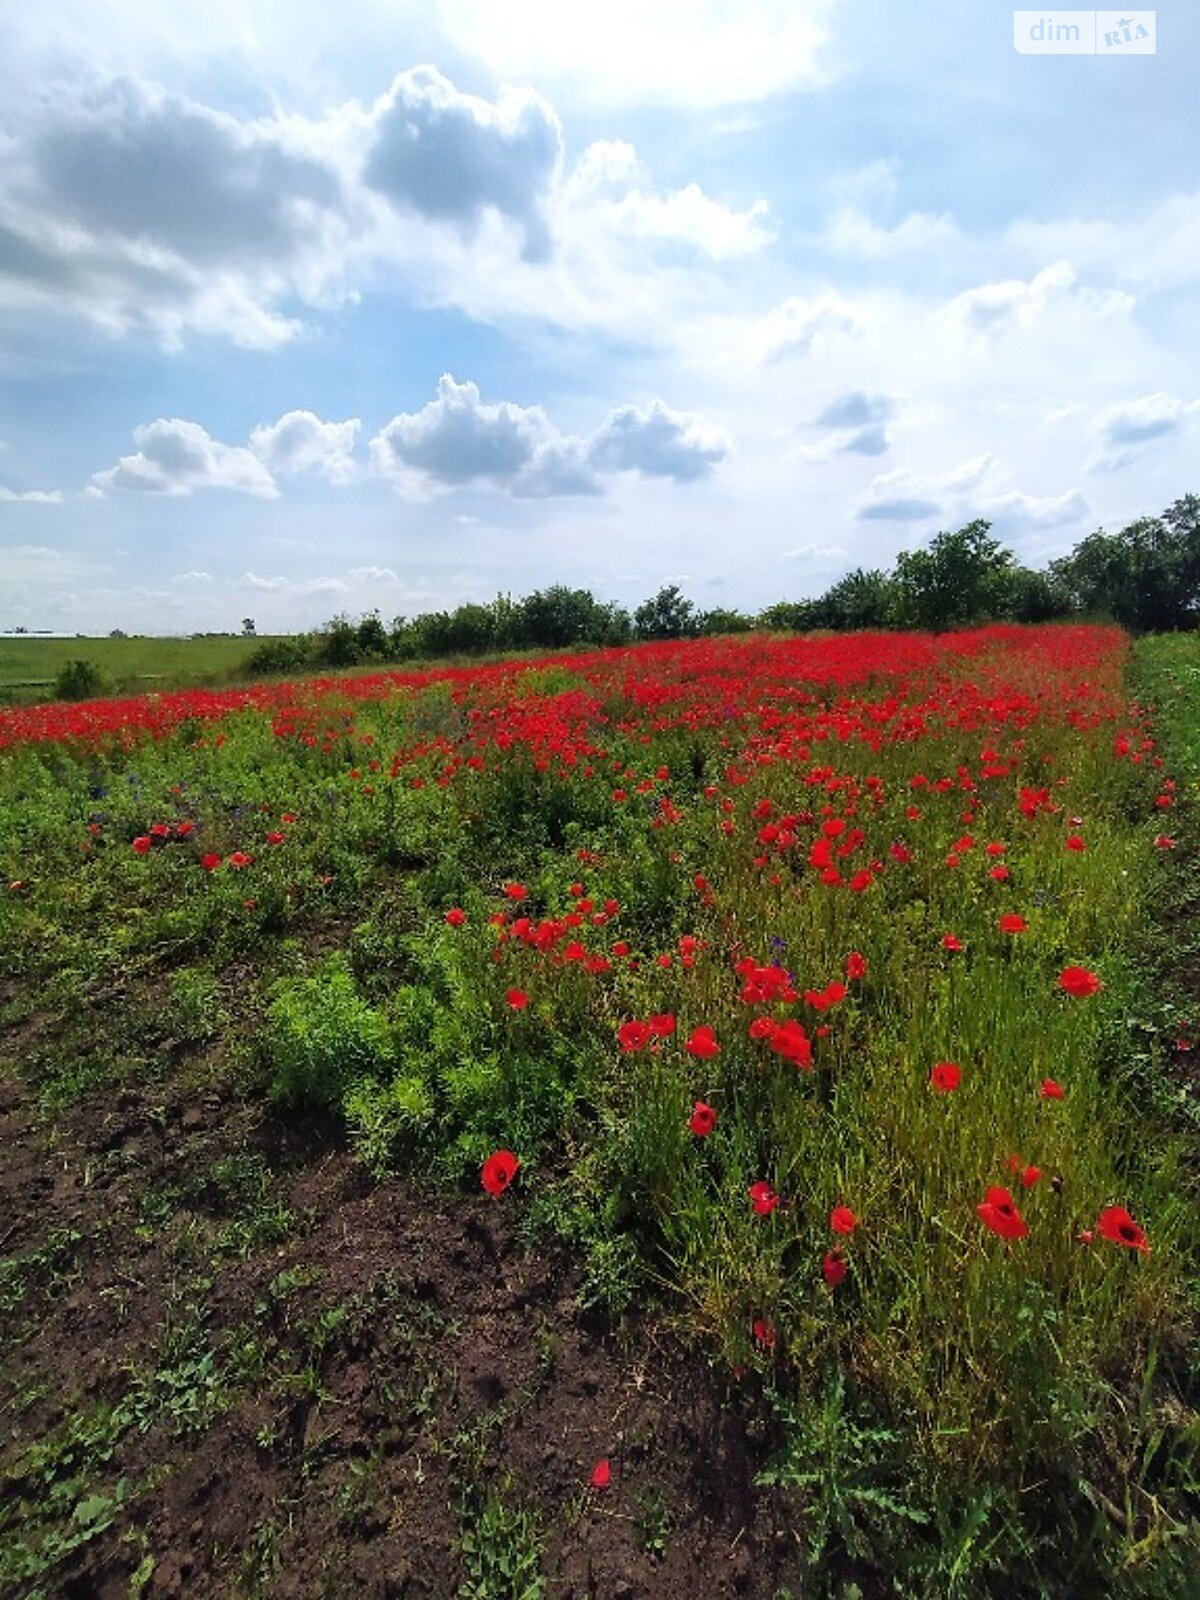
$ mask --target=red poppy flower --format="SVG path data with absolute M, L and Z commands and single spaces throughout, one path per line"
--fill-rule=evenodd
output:
M 959 1087 L 961 1080 L 961 1068 L 953 1062 L 939 1062 L 932 1068 L 929 1081 L 934 1089 L 940 1093 L 952 1093 Z
M 273 845 L 278 845 L 285 842 L 286 835 L 282 832 L 278 831 L 274 831 L 266 834 L 266 843 Z
M 238 851 L 231 854 L 228 860 L 231 867 L 240 869 L 245 868 L 253 864 L 253 857 L 243 851 Z
M 461 927 L 466 921 L 466 913 L 459 907 L 453 907 L 446 912 L 445 917 L 445 922 L 452 927 Z
M 159 822 L 151 825 L 149 832 L 152 836 L 158 838 L 165 838 L 169 837 L 171 831 L 169 825 Z
M 1081 966 L 1068 966 L 1061 971 L 1057 985 L 1066 993 L 1076 998 L 1090 996 L 1102 988 L 1103 984 L 1096 974 Z
M 1150 1247 L 1144 1232 L 1124 1207 L 1111 1206 L 1102 1211 L 1097 1222 L 1098 1230 L 1103 1238 L 1138 1250 L 1143 1253 L 1149 1253 Z
M 710 1025 L 702 1025 L 694 1029 L 685 1047 L 688 1053 L 694 1057 L 702 1059 L 710 1059 L 718 1055 L 720 1048 L 713 1029 Z
M 717 1114 L 713 1108 L 705 1102 L 696 1101 L 688 1125 L 691 1132 L 699 1137 L 704 1138 L 713 1132 L 717 1124 Z
M 1085 852 L 1086 847 L 1085 842 L 1081 836 L 1077 834 L 1073 834 L 1065 840 L 1065 849 L 1079 853 Z
M 1057 1081 L 1048 1078 L 1043 1080 L 1039 1090 L 1039 1098 L 1059 1100 L 1065 1098 L 1065 1090 Z
M 603 1458 L 594 1465 L 589 1481 L 592 1487 L 600 1489 L 607 1488 L 611 1482 L 611 1466 L 608 1458 Z
M 529 997 L 526 992 L 518 988 L 509 988 L 506 993 L 506 1001 L 509 1007 L 516 1011 L 523 1010 L 528 1004 Z
M 1155 847 L 1161 850 L 1167 850 L 1175 848 L 1175 839 L 1171 837 L 1163 835 L 1159 835 L 1154 838 L 1153 842 Z
M 206 872 L 210 872 L 221 866 L 222 858 L 219 854 L 210 852 L 205 854 L 201 859 L 201 866 Z
M 1029 1189 L 1035 1186 L 1042 1176 L 1042 1170 L 1035 1165 L 1026 1165 L 1020 1173 L 1020 1180 L 1023 1187 Z
M 856 893 L 861 893 L 870 887 L 874 880 L 873 876 L 870 871 L 863 869 L 856 873 L 850 880 L 850 889 Z
M 825 1254 L 822 1264 L 822 1274 L 827 1285 L 832 1288 L 843 1281 L 847 1272 L 847 1265 L 840 1251 L 834 1250 Z
M 848 1235 L 852 1233 L 858 1224 L 859 1220 L 851 1209 L 844 1205 L 838 1205 L 831 1211 L 829 1219 L 830 1226 L 833 1231 L 842 1235 Z
M 1016 1239 L 1026 1237 L 1029 1232 L 1028 1226 L 1021 1217 L 1013 1198 L 1006 1188 L 993 1186 L 988 1189 L 985 1201 L 976 1207 L 977 1213 L 987 1227 L 1005 1239 Z
M 777 1341 L 776 1330 L 770 1322 L 760 1318 L 755 1320 L 752 1325 L 752 1331 L 755 1341 L 764 1349 L 773 1349 Z
M 942 940 L 942 947 L 948 951 L 954 952 L 958 952 L 962 951 L 963 947 L 959 939 L 952 934 L 946 934 Z
M 1009 934 L 1017 934 L 1027 931 L 1029 925 L 1023 916 L 1013 913 L 1001 915 L 998 925 L 1001 932 Z
M 505 885 L 504 892 L 506 896 L 516 901 L 523 901 L 527 896 L 528 891 L 524 885 L 516 882 L 511 882 Z
M 760 1180 L 750 1186 L 748 1193 L 754 1211 L 757 1215 L 764 1216 L 769 1214 L 780 1204 L 780 1198 L 769 1183 Z
M 849 953 L 846 963 L 846 975 L 848 980 L 859 980 L 866 976 L 867 968 L 867 963 L 865 958 L 857 951 Z
M 494 1197 L 501 1196 L 510 1184 L 518 1171 L 520 1163 L 514 1153 L 506 1149 L 499 1149 L 489 1156 L 482 1166 L 481 1180 L 484 1190 Z
M 152 839 L 148 834 L 134 838 L 132 842 L 132 847 L 135 852 L 141 855 L 148 853 L 152 846 Z
M 645 1048 L 651 1037 L 651 1030 L 648 1024 L 634 1019 L 621 1025 L 618 1031 L 618 1042 L 621 1049 L 628 1052 L 636 1052 Z
M 990 878 L 998 882 L 1003 882 L 1008 881 L 1011 876 L 1010 870 L 1007 866 L 1001 865 L 991 869 L 989 874 Z

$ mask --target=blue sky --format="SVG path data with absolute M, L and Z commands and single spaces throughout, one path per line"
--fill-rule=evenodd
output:
M 1028 561 L 1050 560 L 1098 525 L 1116 526 L 1200 487 L 1193 465 L 1200 414 L 1200 118 L 1195 96 L 1200 13 L 1178 6 L 1158 11 L 1156 55 L 1028 57 L 1013 50 L 1011 7 L 928 3 L 915 12 L 876 0 L 610 1 L 601 8 L 536 0 L 345 0 L 337 7 L 266 0 L 60 0 L 0 17 L 0 623 L 75 631 L 221 629 L 251 614 L 265 632 L 377 607 L 387 617 L 567 580 L 628 604 L 676 580 L 702 605 L 757 606 L 819 591 L 854 564 L 884 564 L 941 528 L 981 515 Z

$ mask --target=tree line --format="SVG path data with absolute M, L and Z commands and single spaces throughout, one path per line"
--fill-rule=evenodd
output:
M 263 673 L 568 646 L 599 647 L 764 629 L 792 631 L 891 629 L 940 631 L 993 621 L 1038 622 L 1072 618 L 1110 619 L 1136 633 L 1193 629 L 1200 623 L 1200 497 L 1189 493 L 1155 517 L 1140 518 L 1114 534 L 1099 529 L 1045 569 L 1026 568 L 992 535 L 990 522 L 980 519 L 938 534 L 922 549 L 900 552 L 891 570 L 855 568 L 818 598 L 777 602 L 755 616 L 724 607 L 702 610 L 671 584 L 630 612 L 616 603 L 599 601 L 587 590 L 556 584 L 514 601 L 510 596 L 384 623 L 376 611 L 354 620 L 340 615 L 313 633 L 265 641 L 248 659 L 247 671 Z

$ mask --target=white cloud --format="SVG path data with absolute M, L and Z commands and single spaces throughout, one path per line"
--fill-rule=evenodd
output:
M 756 331 L 760 360 L 771 363 L 792 355 L 806 355 L 818 344 L 838 335 L 854 336 L 861 332 L 862 322 L 859 312 L 851 303 L 833 291 L 828 291 L 809 298 L 790 296 L 759 319 Z
M 361 427 L 360 419 L 352 419 L 342 422 L 325 422 L 308 410 L 294 410 L 288 412 L 272 425 L 259 425 L 252 431 L 248 442 L 250 449 L 272 473 L 283 475 L 312 474 L 325 477 L 335 485 L 352 482 L 356 472 L 354 453 L 355 440 Z
M 636 471 L 646 475 L 669 478 L 679 483 L 706 477 L 733 449 L 728 433 L 696 415 L 674 411 L 656 400 L 643 410 L 630 405 L 613 412 L 600 430 L 592 438 L 589 450 L 590 460 L 601 469 Z
M 121 457 L 115 467 L 93 474 L 91 483 L 102 491 L 126 491 L 181 497 L 200 489 L 228 489 L 274 499 L 279 493 L 270 472 L 251 450 L 215 441 L 198 423 L 176 418 L 159 420 L 133 430 L 137 453 Z
M 1119 470 L 1134 461 L 1158 441 L 1181 435 L 1190 415 L 1200 410 L 1200 402 L 1186 404 L 1175 397 L 1160 391 L 1109 407 L 1098 416 L 1095 423 L 1096 443 L 1088 464 L 1091 470 L 1110 471 Z
M 947 507 L 978 487 L 993 465 L 994 457 L 985 453 L 941 474 L 925 474 L 904 466 L 876 476 L 856 503 L 852 514 L 859 520 L 920 521 L 944 515 Z
M 682 11 L 676 0 L 610 0 L 603 6 L 561 5 L 548 0 L 508 0 L 500 8 L 486 0 L 440 0 L 438 19 L 458 45 L 481 58 L 500 79 L 520 76 L 561 86 L 570 96 L 601 106 L 638 104 L 705 108 L 751 102 L 823 81 L 825 74 L 820 58 L 833 0 L 702 0 Z
M 20 503 L 44 505 L 58 505 L 63 503 L 64 497 L 61 491 L 55 490 L 47 491 L 41 490 L 15 491 L 0 485 L 0 503 Z
M 1121 291 L 1100 291 L 1079 285 L 1077 272 L 1070 262 L 1063 260 L 1044 268 L 1028 280 L 1012 279 L 988 283 L 959 294 L 948 305 L 947 314 L 970 338 L 983 339 L 1001 335 L 1014 329 L 1030 327 L 1038 318 L 1060 306 L 1069 297 L 1089 315 L 1101 317 L 1127 314 L 1135 304 L 1131 296 Z
M 726 433 L 696 415 L 673 411 L 657 399 L 644 408 L 620 407 L 591 436 L 561 435 L 541 407 L 483 402 L 478 386 L 445 373 L 439 381 L 437 397 L 417 412 L 397 414 L 370 442 L 374 470 L 391 480 L 402 493 L 417 496 L 480 483 L 524 498 L 601 493 L 601 474 L 626 471 L 683 483 L 707 476 L 732 448 Z
M 1090 513 L 1090 504 L 1077 486 L 1057 495 L 1038 496 L 1015 491 L 977 502 L 978 514 L 992 522 L 1000 533 L 1052 528 L 1080 521 Z
M 659 338 L 690 300 L 710 289 L 696 267 L 750 255 L 773 242 L 763 199 L 729 205 L 690 181 L 674 189 L 657 188 L 630 145 L 608 140 L 588 148 L 569 176 L 563 172 L 563 131 L 555 107 L 530 88 L 501 88 L 492 99 L 463 92 L 432 66 L 399 73 L 374 102 L 345 101 L 308 116 L 279 107 L 270 117 L 240 117 L 130 77 L 53 82 L 4 147 L 0 173 L 0 310 L 82 316 L 115 339 L 144 330 L 174 351 L 193 333 L 218 334 L 248 348 L 271 350 L 306 333 L 305 315 L 351 304 L 366 290 L 384 288 L 419 304 L 453 306 L 484 319 L 515 314 L 574 328 L 655 331 Z
M 469 238 L 487 207 L 512 221 L 522 231 L 524 255 L 538 261 L 549 254 L 550 244 L 545 212 L 548 194 L 558 178 L 562 155 L 562 128 L 554 108 L 531 90 L 502 89 L 495 103 L 459 91 L 436 68 L 425 66 L 400 74 L 372 110 L 373 136 L 363 170 L 364 181 L 401 209 L 416 211 L 430 221 L 451 223 Z

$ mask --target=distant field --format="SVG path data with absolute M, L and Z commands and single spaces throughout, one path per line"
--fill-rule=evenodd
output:
M 238 673 L 262 638 L 214 637 L 45 638 L 24 636 L 0 638 L 0 703 L 31 703 L 51 697 L 57 674 L 68 661 L 83 658 L 94 663 L 104 676 L 106 692 L 117 693 L 200 685 L 224 681 Z

